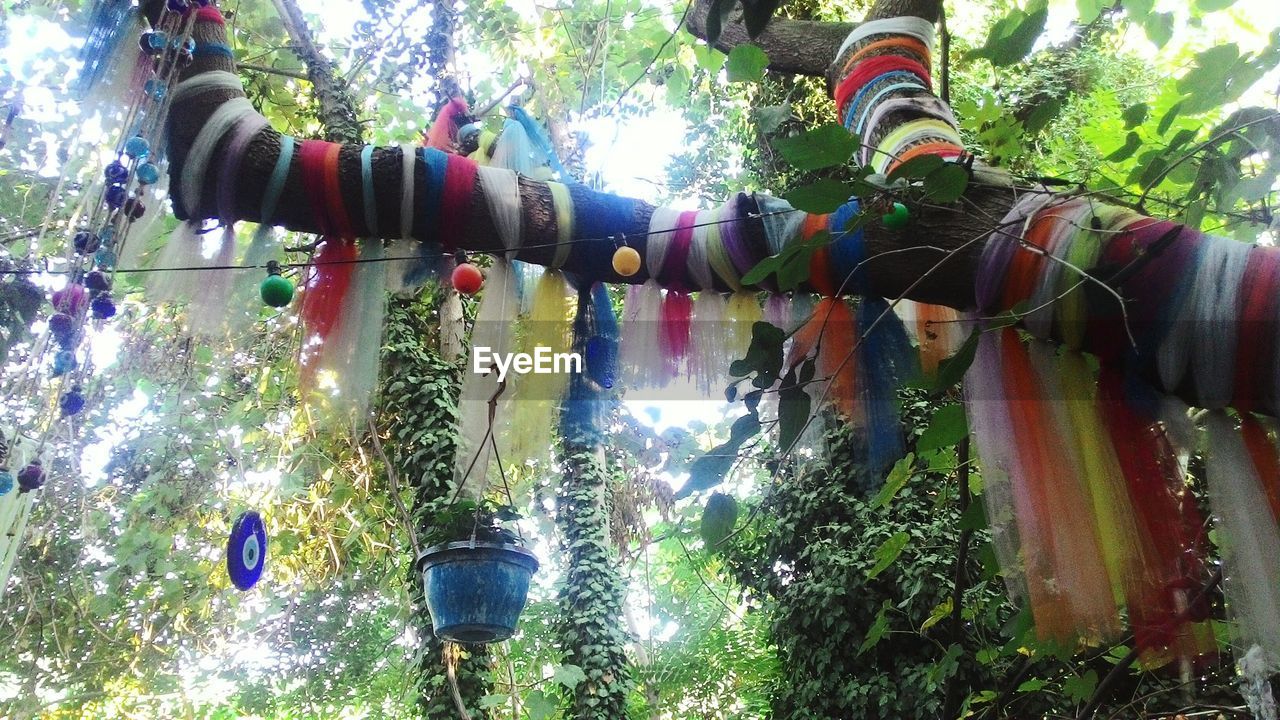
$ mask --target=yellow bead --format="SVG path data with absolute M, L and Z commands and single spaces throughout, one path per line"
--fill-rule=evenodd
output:
M 612 258 L 612 266 L 616 273 L 621 276 L 628 277 L 635 274 L 640 270 L 641 264 L 641 258 L 638 252 L 630 247 L 624 246 L 617 249 Z

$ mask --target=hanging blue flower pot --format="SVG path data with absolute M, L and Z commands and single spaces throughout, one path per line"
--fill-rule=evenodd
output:
M 423 574 L 424 592 L 436 635 L 444 639 L 468 643 L 486 643 L 499 641 L 513 636 L 520 615 L 526 603 L 530 581 L 539 564 L 533 553 L 517 545 L 497 543 L 461 541 L 442 544 L 426 549 L 419 557 L 419 566 Z

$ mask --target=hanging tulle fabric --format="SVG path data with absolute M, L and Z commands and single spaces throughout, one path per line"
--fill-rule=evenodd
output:
M 560 426 L 563 437 L 570 441 L 587 444 L 600 442 L 603 438 L 611 404 L 613 386 L 617 375 L 618 343 L 618 326 L 607 289 L 603 284 L 594 283 L 589 290 L 580 290 L 574 324 L 573 350 L 585 360 L 583 371 L 573 373 L 570 377 L 568 390 L 560 415 Z
M 866 490 L 880 486 L 884 476 L 894 463 L 905 455 L 904 433 L 899 418 L 900 406 L 897 396 L 898 389 L 920 375 L 919 359 L 898 316 L 891 311 L 889 303 L 882 298 L 866 296 L 860 299 L 855 322 L 862 331 L 859 370 L 859 386 L 864 394 L 860 404 L 865 408 L 867 457 L 866 470 Z
M 1280 529 L 1272 512 L 1263 482 L 1276 483 L 1278 478 L 1262 478 L 1231 418 L 1221 411 L 1208 414 L 1209 447 L 1206 463 L 1209 492 L 1217 523 L 1218 543 L 1223 555 L 1224 581 L 1228 612 L 1233 620 L 1232 644 L 1250 658 L 1250 664 L 1242 668 L 1247 682 L 1255 684 L 1280 670 Z M 1255 691 L 1251 700 L 1261 705 L 1275 704 Z
M 519 105 L 513 105 L 508 108 L 511 115 L 525 130 L 531 146 L 539 160 L 538 164 L 546 166 L 557 175 L 561 181 L 569 181 L 570 175 L 562 164 L 552 142 L 545 129 L 535 120 Z
M 159 302 L 184 303 L 189 301 L 205 280 L 212 280 L 213 271 L 199 271 L 211 265 L 211 257 L 207 257 L 205 251 L 205 233 L 199 222 L 182 222 L 170 235 L 153 264 L 155 271 L 147 273 L 145 279 L 148 295 Z
M 651 215 L 646 243 L 645 263 L 650 279 L 640 286 L 630 286 L 626 297 L 623 323 L 626 329 L 621 342 L 621 364 L 626 386 L 630 388 L 653 388 L 665 386 L 676 374 L 677 364 L 675 359 L 665 354 L 663 347 L 663 292 L 656 278 L 663 267 L 681 215 L 681 211 L 659 206 Z
M 488 372 L 469 372 L 465 374 L 459 401 L 459 423 L 457 457 L 455 463 L 456 476 L 461 492 L 471 497 L 479 497 L 485 489 L 487 475 L 498 446 L 498 438 L 509 437 L 509 424 L 512 413 L 498 414 L 498 408 L 509 389 L 505 382 L 499 382 L 497 369 L 491 365 Z M 504 357 L 515 351 L 510 325 L 518 301 L 516 295 L 516 280 L 509 263 L 499 262 L 489 269 L 471 337 L 471 347 L 488 347 L 495 357 Z
M 338 323 L 320 348 L 318 367 L 329 376 L 332 387 L 324 403 L 335 421 L 347 423 L 357 433 L 364 429 L 370 404 L 377 384 L 386 298 L 386 272 L 379 266 L 386 253 L 380 240 L 367 240 L 361 243 L 359 255 Z
M 523 176 L 540 179 L 548 179 L 546 171 L 540 173 L 536 172 L 542 165 L 537 161 L 533 147 L 524 126 L 512 119 L 507 119 L 503 124 L 502 131 L 494 143 L 490 164 L 496 167 L 510 169 Z
M 556 270 L 547 270 L 540 278 L 534 292 L 531 311 L 524 323 L 524 337 L 521 350 L 537 359 L 542 357 L 551 367 L 552 372 L 532 372 L 520 376 L 511 429 L 511 463 L 542 459 L 549 454 L 557 410 L 567 387 L 569 376 L 568 368 L 554 367 L 555 363 L 565 362 L 571 347 L 570 323 L 573 316 L 572 300 L 563 274 Z

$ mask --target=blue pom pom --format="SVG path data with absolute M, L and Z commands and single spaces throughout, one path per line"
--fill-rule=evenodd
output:
M 254 511 L 246 511 L 239 516 L 233 526 L 228 539 L 226 565 L 228 574 L 233 585 L 243 591 L 252 588 L 260 579 L 264 569 L 267 546 L 265 527 L 260 515 Z

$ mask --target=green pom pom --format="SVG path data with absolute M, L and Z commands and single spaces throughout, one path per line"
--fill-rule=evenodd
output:
M 901 230 L 909 223 L 910 210 L 903 204 L 898 202 L 894 202 L 892 210 L 882 216 L 882 222 L 887 228 L 895 230 Z
M 292 282 L 277 274 L 272 274 L 263 280 L 260 287 L 260 294 L 263 301 L 266 305 L 277 308 L 283 307 L 289 304 L 294 294 L 294 286 Z

